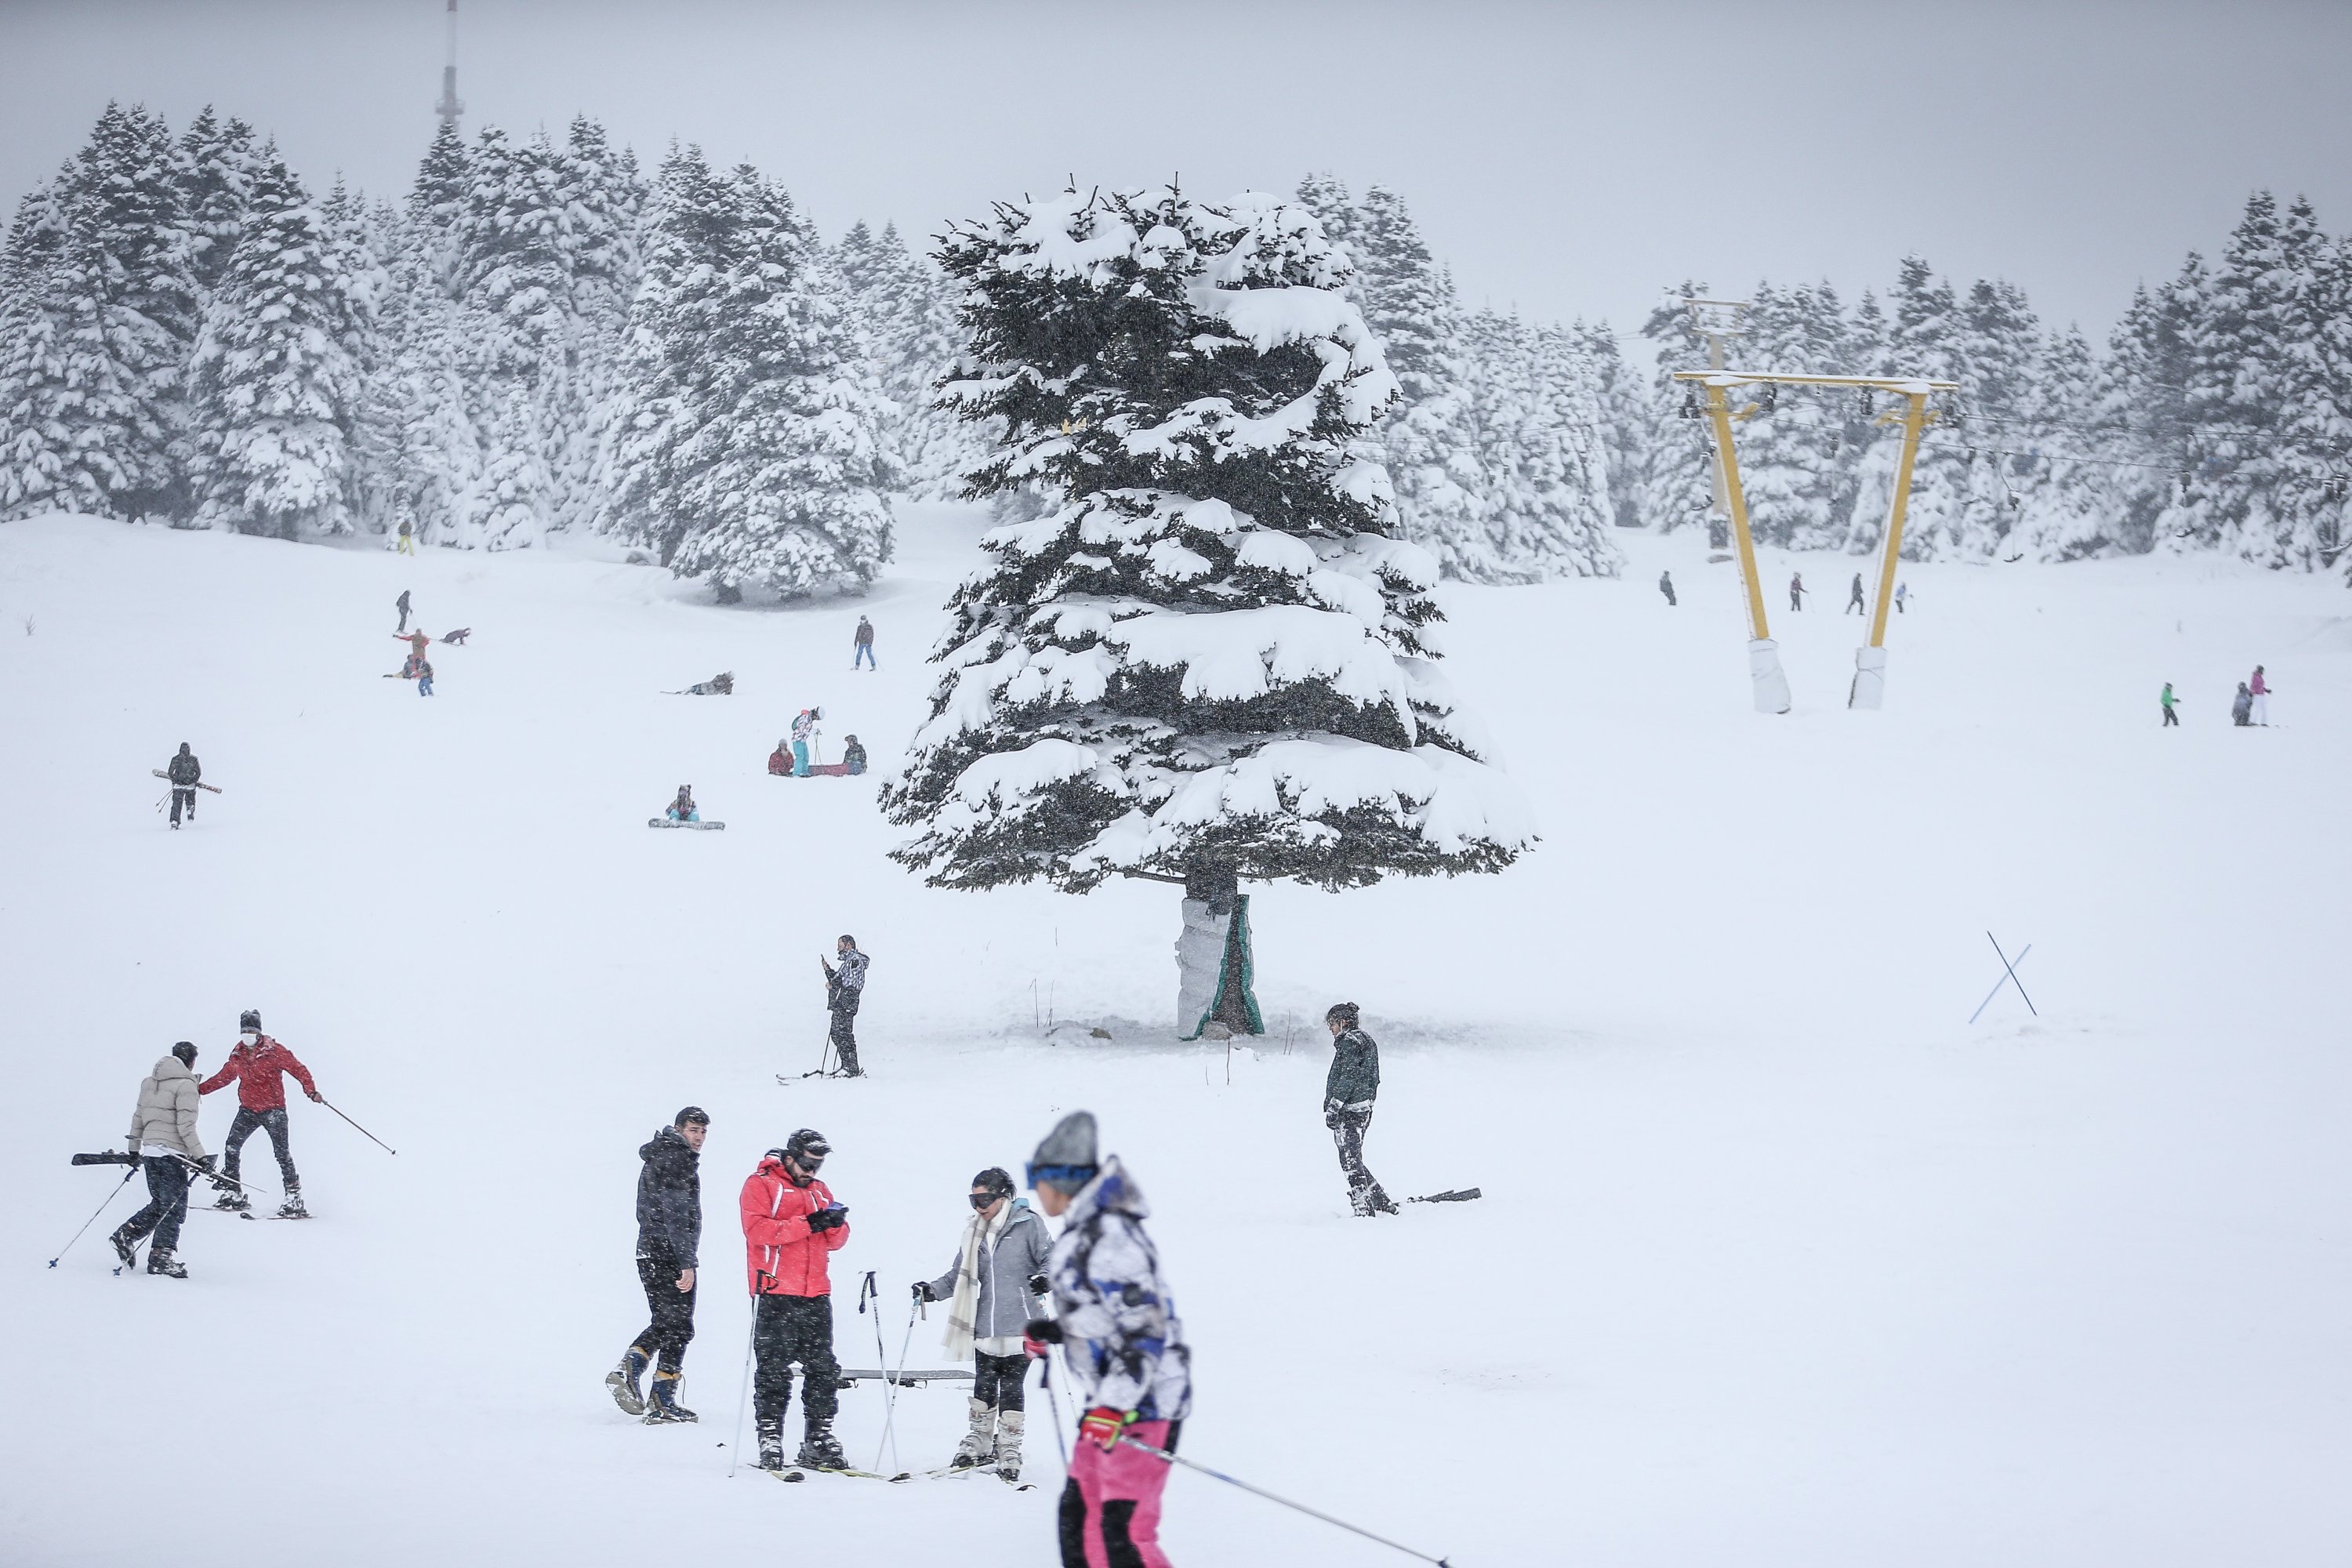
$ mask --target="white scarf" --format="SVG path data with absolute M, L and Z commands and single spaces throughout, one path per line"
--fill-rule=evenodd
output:
M 950 1360 L 960 1362 L 971 1353 L 976 1335 L 979 1252 L 984 1237 L 993 1242 L 1012 1218 L 1013 1200 L 1007 1196 L 996 1218 L 991 1222 L 975 1210 L 966 1228 L 942 1342 Z

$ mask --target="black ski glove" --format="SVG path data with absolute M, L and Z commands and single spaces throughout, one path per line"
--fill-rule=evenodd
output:
M 1064 1342 L 1065 1336 L 1061 1324 L 1054 1319 L 1041 1317 L 1031 1320 L 1024 1328 L 1024 1338 L 1046 1344 L 1056 1344 Z
M 846 1211 L 845 1205 L 835 1205 L 811 1213 L 807 1223 L 812 1232 L 822 1234 L 845 1224 Z
M 916 1300 L 927 1303 L 935 1302 L 938 1299 L 929 1282 L 918 1281 L 912 1285 L 912 1294 Z
M 1047 1293 L 1050 1288 L 1050 1282 L 1046 1275 L 1041 1273 L 1030 1277 L 1027 1282 L 1028 1291 L 1034 1296 L 1042 1296 Z
M 195 1160 L 195 1165 L 207 1176 L 215 1174 L 215 1156 L 207 1155 Z

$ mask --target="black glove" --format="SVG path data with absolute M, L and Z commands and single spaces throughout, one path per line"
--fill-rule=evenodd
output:
M 195 1160 L 195 1165 L 207 1175 L 214 1175 L 215 1167 L 215 1156 L 207 1155 Z
M 938 1299 L 929 1282 L 918 1281 L 912 1285 L 912 1294 L 916 1300 L 927 1303 L 935 1302 Z
M 1046 1294 L 1050 1288 L 1050 1282 L 1046 1275 L 1041 1273 L 1030 1277 L 1027 1282 L 1027 1287 L 1031 1294 L 1041 1296 Z
M 1040 1317 L 1030 1321 L 1024 1328 L 1024 1338 L 1048 1344 L 1063 1343 L 1065 1337 L 1061 1324 L 1053 1319 Z
M 807 1224 L 812 1232 L 822 1234 L 838 1226 L 845 1222 L 845 1206 L 837 1205 L 815 1211 L 809 1215 Z

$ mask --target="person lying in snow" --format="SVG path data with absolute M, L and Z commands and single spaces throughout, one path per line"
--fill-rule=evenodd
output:
M 708 681 L 694 683 L 678 694 L 699 695 L 731 695 L 733 684 L 731 672 L 721 672 Z
M 698 811 L 690 791 L 690 785 L 680 784 L 676 797 L 667 809 L 667 816 L 669 820 L 688 822 L 699 822 Z

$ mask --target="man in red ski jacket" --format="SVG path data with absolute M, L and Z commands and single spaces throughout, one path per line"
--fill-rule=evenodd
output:
M 761 1468 L 783 1469 L 782 1423 L 789 1399 L 793 1363 L 802 1365 L 804 1436 L 796 1463 L 808 1468 L 839 1470 L 848 1467 L 830 1427 L 837 1408 L 839 1366 L 833 1350 L 828 1256 L 849 1240 L 846 1210 L 816 1174 L 831 1149 L 820 1133 L 804 1129 L 793 1133 L 783 1148 L 770 1151 L 742 1188 L 739 1205 L 747 1250 L 747 1273 L 755 1305 L 754 1405 Z
M 315 1103 L 322 1099 L 308 1068 L 285 1047 L 261 1032 L 258 1010 L 246 1010 L 240 1017 L 241 1037 L 218 1072 L 199 1085 L 199 1094 L 208 1094 L 236 1080 L 240 1106 L 226 1142 L 222 1173 L 226 1182 L 214 1205 L 220 1209 L 247 1210 L 251 1204 L 239 1182 L 241 1148 L 257 1128 L 268 1132 L 284 1184 L 285 1201 L 278 1211 L 280 1217 L 308 1217 L 300 1197 L 299 1176 L 290 1156 L 283 1076 L 290 1072 Z

